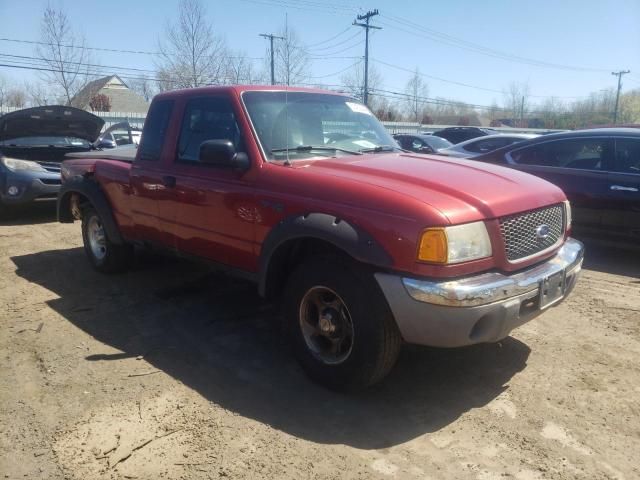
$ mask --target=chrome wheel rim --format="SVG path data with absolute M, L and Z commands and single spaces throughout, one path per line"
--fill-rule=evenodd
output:
M 315 286 L 307 291 L 300 304 L 299 317 L 299 322 L 302 334 L 307 346 L 314 356 L 325 364 L 335 365 L 344 362 L 352 352 L 354 333 L 352 319 L 346 304 L 339 295 L 329 288 L 322 286 Z
M 103 226 L 100 220 L 97 216 L 92 216 L 89 221 L 87 227 L 87 235 L 90 248 L 94 257 L 98 260 L 102 260 L 106 255 L 106 239 Z

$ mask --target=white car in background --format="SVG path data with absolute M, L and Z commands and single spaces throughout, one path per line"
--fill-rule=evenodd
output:
M 454 145 L 450 147 L 436 150 L 438 154 L 443 155 L 460 158 L 472 158 L 512 144 L 537 137 L 540 135 L 532 134 L 502 134 L 488 135 L 471 139 Z

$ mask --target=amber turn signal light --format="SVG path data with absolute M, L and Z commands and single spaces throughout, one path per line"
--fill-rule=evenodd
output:
M 445 231 L 441 228 L 433 228 L 424 231 L 421 237 L 418 250 L 418 260 L 427 262 L 438 263 L 446 263 L 448 259 L 448 243 Z

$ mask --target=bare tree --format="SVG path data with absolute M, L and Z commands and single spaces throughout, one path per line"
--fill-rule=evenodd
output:
M 528 82 L 511 82 L 504 92 L 504 106 L 511 116 L 512 117 L 514 126 L 519 124 L 519 119 L 523 118 L 530 106 L 530 87 Z
M 28 96 L 28 103 L 32 106 L 43 106 L 51 104 L 52 100 L 49 94 L 48 90 L 42 82 L 37 82 L 31 83 L 29 82 L 25 82 L 25 90 Z
M 416 122 L 420 122 L 427 106 L 428 87 L 422 76 L 420 74 L 418 67 L 416 67 L 415 71 L 406 83 L 405 90 L 406 97 L 405 106 L 410 120 Z
M 229 83 L 234 84 L 249 84 L 254 82 L 255 76 L 252 62 L 244 52 L 237 52 L 232 56 L 230 56 L 227 65 L 227 71 L 226 76 Z
M 147 76 L 142 76 L 141 78 L 133 80 L 128 82 L 131 89 L 135 92 L 141 96 L 149 103 L 155 94 L 155 90 L 153 85 Z
M 60 95 L 69 106 L 73 97 L 86 83 L 88 79 L 88 64 L 90 60 L 85 45 L 84 36 L 74 33 L 66 13 L 49 5 L 45 8 L 41 23 L 40 44 L 36 48 L 36 54 L 47 66 L 52 72 L 42 72 L 43 79 L 60 90 Z
M 537 115 L 542 119 L 545 128 L 558 128 L 560 124 L 560 116 L 564 113 L 565 108 L 561 100 L 556 97 L 548 97 L 536 107 L 539 112 Z
M 179 5 L 177 18 L 175 23 L 168 22 L 165 30 L 164 39 L 159 41 L 160 58 L 158 64 L 159 75 L 163 80 L 160 86 L 161 91 L 164 87 L 175 88 L 189 88 L 222 83 L 224 79 L 225 62 L 227 58 L 225 42 L 223 38 L 214 34 L 213 28 L 206 19 L 206 10 L 201 0 L 181 0 Z
M 6 96 L 6 106 L 16 108 L 25 108 L 27 104 L 27 95 L 24 89 L 17 87 L 13 87 L 7 91 Z
M 621 123 L 640 123 L 640 88 L 623 93 L 620 98 L 620 109 L 618 117 Z
M 8 90 L 8 84 L 4 76 L 0 76 L 0 108 L 4 106 L 5 106 L 7 90 Z
M 310 60 L 306 50 L 301 41 L 296 31 L 287 24 L 279 31 L 278 35 L 283 38 L 276 41 L 274 47 L 276 77 L 276 81 L 288 85 L 294 85 L 304 81 L 307 78 L 310 65 Z
M 340 82 L 346 91 L 354 97 L 362 100 L 364 91 L 364 67 L 362 61 L 355 65 L 347 72 L 341 76 Z M 378 106 L 375 101 L 380 101 L 380 96 L 375 93 L 381 94 L 379 90 L 382 86 L 382 76 L 375 66 L 370 64 L 369 67 L 368 78 L 369 100 L 369 105 L 373 111 Z

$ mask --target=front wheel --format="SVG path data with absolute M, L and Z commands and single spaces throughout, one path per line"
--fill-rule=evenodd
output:
M 82 213 L 82 232 L 84 247 L 86 253 L 93 267 L 97 270 L 104 273 L 113 273 L 123 271 L 127 269 L 132 258 L 133 250 L 131 245 L 121 245 L 113 243 L 107 236 L 101 217 L 93 207 L 86 207 Z
M 351 391 L 365 388 L 383 379 L 394 365 L 401 347 L 401 337 L 392 315 L 381 292 L 371 274 L 353 264 L 342 262 L 332 256 L 306 260 L 290 275 L 285 294 L 285 322 L 295 355 L 305 371 L 313 380 L 333 390 Z

